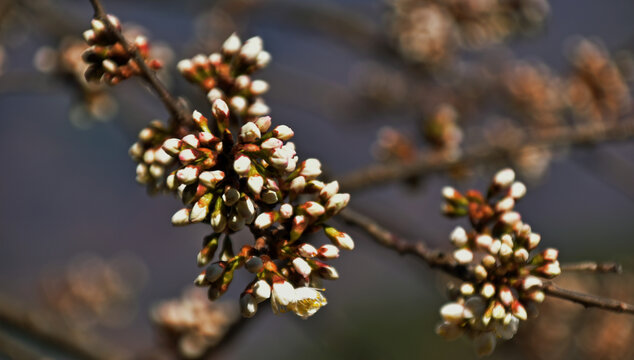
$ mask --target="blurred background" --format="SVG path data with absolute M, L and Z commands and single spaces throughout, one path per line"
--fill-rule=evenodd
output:
M 623 275 L 562 275 L 556 283 L 569 288 L 634 302 L 634 142 L 623 141 L 587 147 L 522 148 L 523 142 L 557 127 L 608 127 L 632 120 L 631 86 L 634 79 L 634 3 L 628 0 L 594 1 L 501 0 L 181 1 L 103 1 L 105 8 L 122 20 L 124 28 L 143 33 L 151 40 L 155 57 L 166 63 L 160 75 L 173 93 L 186 98 L 191 109 L 210 111 L 206 97 L 180 77 L 175 66 L 177 60 L 215 51 L 234 30 L 243 38 L 259 35 L 274 61 L 257 76 L 269 82 L 271 89 L 265 96 L 274 122 L 293 127 L 300 158 L 318 157 L 332 178 L 340 178 L 374 163 L 406 163 L 422 152 L 457 158 L 482 145 L 521 149 L 492 163 L 456 167 L 420 178 L 349 189 L 353 197 L 350 204 L 405 238 L 449 249 L 448 234 L 458 223 L 439 213 L 443 185 L 483 189 L 496 168 L 513 165 L 530 190 L 518 206 L 524 220 L 542 235 L 542 245 L 559 248 L 562 263 L 588 260 L 621 262 L 625 267 Z M 4 169 L 0 181 L 0 305 L 4 314 L 30 313 L 34 319 L 84 338 L 89 332 L 113 345 L 109 349 L 139 358 L 176 358 L 213 345 L 234 320 L 241 285 L 233 286 L 214 308 L 189 287 L 198 272 L 195 258 L 206 229 L 195 226 L 174 229 L 168 220 L 180 204 L 169 196 L 150 196 L 135 180 L 135 165 L 127 153 L 139 130 L 153 119 L 167 120 L 167 112 L 140 81 L 129 80 L 113 88 L 85 84 L 81 79 L 82 32 L 88 28 L 93 13 L 88 1 L 0 0 L 0 152 Z M 267 305 L 212 354 L 219 359 L 261 358 L 422 359 L 476 358 L 469 340 L 447 342 L 434 333 L 447 279 L 420 262 L 379 247 L 363 233 L 350 229 L 357 248 L 334 262 L 342 278 L 327 285 L 329 305 L 306 322 L 294 316 L 274 316 Z M 500 344 L 491 359 L 621 359 L 634 358 L 634 319 L 549 299 L 543 305 L 542 316 L 523 325 L 514 339 Z M 63 359 L 81 358 L 5 322 L 0 323 L 0 358 L 20 358 L 32 351 Z M 179 321 L 180 312 L 198 314 L 186 342 L 170 325 Z M 245 285 L 249 279 L 241 273 L 234 282 Z M 185 303 L 163 301 L 185 297 Z

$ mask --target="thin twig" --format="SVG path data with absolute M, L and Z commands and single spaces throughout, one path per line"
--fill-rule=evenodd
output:
M 116 347 L 90 333 L 90 337 L 75 329 L 70 329 L 64 325 L 63 320 L 50 314 L 23 308 L 13 301 L 0 296 L 0 322 L 50 346 L 71 355 L 84 359 L 100 360 L 113 359 L 129 359 L 128 353 L 119 346 Z
M 340 213 L 340 217 L 347 223 L 364 231 L 374 240 L 381 245 L 394 250 L 401 254 L 411 254 L 421 259 L 433 268 L 438 268 L 446 273 L 464 281 L 471 281 L 475 278 L 473 272 L 470 268 L 457 264 L 451 257 L 440 251 L 430 249 L 421 242 L 414 244 L 398 237 L 368 217 L 348 208 Z M 542 288 L 545 293 L 551 296 L 577 303 L 587 307 L 596 307 L 604 310 L 634 314 L 634 305 L 608 298 L 601 297 L 560 288 L 550 281 L 546 281 Z
M 144 59 L 136 47 L 131 45 L 125 38 L 121 32 L 107 19 L 107 14 L 99 0 L 90 0 L 95 12 L 94 18 L 102 21 L 108 30 L 116 37 L 117 41 L 124 45 L 129 54 L 131 55 L 141 71 L 141 76 L 155 92 L 170 114 L 173 122 L 182 126 L 190 122 L 190 116 L 180 104 L 178 100 L 173 97 L 162 82 L 158 79 L 156 75 L 147 65 Z
M 534 135 L 510 148 L 487 144 L 464 150 L 464 155 L 460 157 L 449 157 L 443 153 L 435 152 L 425 152 L 420 154 L 417 159 L 409 163 L 400 163 L 378 164 L 361 169 L 355 170 L 341 178 L 339 182 L 341 187 L 347 191 L 351 191 L 387 183 L 392 181 L 403 180 L 436 172 L 446 171 L 458 166 L 471 166 L 497 160 L 512 158 L 527 147 L 544 148 L 556 148 L 568 146 L 574 146 L 595 145 L 600 143 L 624 140 L 634 138 L 634 117 L 611 124 L 606 124 L 603 128 L 592 126 L 583 126 L 579 127 L 565 126 L 557 127 L 541 133 Z
M 547 282 L 541 287 L 545 294 L 582 305 L 587 308 L 594 307 L 610 311 L 623 313 L 634 314 L 634 305 L 613 299 L 599 297 L 592 295 L 573 291 L 561 288 L 551 282 Z
M 589 261 L 584 262 L 565 264 L 560 265 L 563 272 L 580 271 L 602 273 L 613 273 L 620 274 L 622 271 L 622 267 L 620 264 L 608 262 L 606 263 L 601 263 Z

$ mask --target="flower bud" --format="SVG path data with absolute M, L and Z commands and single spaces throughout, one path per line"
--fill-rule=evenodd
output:
M 524 263 L 528 260 L 529 256 L 529 254 L 527 250 L 523 248 L 520 248 L 516 250 L 515 251 L 513 255 L 513 256 L 516 262 L 520 263 Z
M 350 199 L 350 195 L 347 193 L 339 193 L 334 195 L 327 201 L 326 206 L 326 210 L 331 214 L 335 214 L 339 213 L 342 209 L 346 207 Z
M 163 150 L 167 153 L 173 156 L 176 156 L 180 151 L 181 144 L 182 144 L 180 139 L 175 138 L 172 138 L 165 140 L 162 146 Z
M 274 204 L 278 202 L 278 197 L 276 191 L 266 190 L 261 194 L 261 198 L 263 202 L 270 205 Z
M 518 300 L 514 300 L 511 306 L 511 310 L 513 315 L 518 318 L 522 320 L 527 320 L 527 313 L 523 305 Z
M 543 285 L 542 280 L 537 277 L 531 275 L 527 275 L 523 280 L 522 284 L 522 288 L 526 291 L 527 291 L 534 288 L 539 288 Z
M 488 249 L 492 246 L 493 240 L 490 235 L 485 234 L 481 234 L 476 236 L 475 241 L 476 245 L 483 249 Z
M 494 285 L 490 283 L 486 283 L 482 285 L 481 292 L 480 292 L 483 297 L 487 299 L 488 299 L 495 295 L 495 292 L 496 290 Z
M 298 257 L 292 260 L 292 262 L 293 266 L 297 272 L 297 273 L 306 278 L 309 276 L 312 271 L 311 267 L 310 266 L 303 258 L 299 257 Z
M 214 231 L 218 233 L 223 232 L 226 226 L 226 217 L 221 211 L 217 210 L 212 213 L 211 219 L 210 223 Z
M 465 309 L 462 304 L 454 303 L 448 303 L 441 307 L 440 312 L 441 317 L 448 323 L 456 324 L 460 324 L 464 319 L 464 315 Z
M 325 208 L 320 204 L 316 202 L 312 201 L 308 201 L 302 206 L 308 215 L 312 217 L 317 218 L 324 214 L 325 212 Z
M 495 208 L 497 212 L 505 212 L 510 211 L 514 208 L 515 204 L 515 199 L 509 196 L 502 199 L 496 203 Z
M 451 232 L 450 236 L 450 240 L 454 246 L 458 247 L 462 247 L 466 245 L 468 241 L 468 237 L 467 233 L 463 227 L 459 226 L 458 226 Z
M 253 294 L 257 302 L 261 302 L 271 297 L 271 286 L 264 280 L 259 280 L 252 286 Z
M 255 206 L 254 202 L 250 198 L 245 196 L 239 200 L 236 207 L 239 214 L 244 218 L 246 223 L 249 224 L 252 222 L 255 216 Z
M 240 139 L 244 142 L 249 143 L 253 142 L 257 140 L 261 137 L 261 133 L 260 130 L 255 123 L 251 122 L 248 122 L 241 127 L 240 135 Z
M 474 274 L 476 278 L 478 281 L 482 281 L 486 279 L 488 275 L 488 273 L 485 267 L 484 266 L 479 264 L 474 269 Z
M 326 200 L 338 193 L 339 189 L 339 183 L 336 181 L 332 181 L 324 186 L 321 190 L 320 193 L 320 197 L 325 200 Z
M 212 283 L 218 280 L 224 273 L 226 267 L 226 263 L 221 261 L 222 262 L 216 262 L 209 265 L 206 270 L 205 275 L 206 280 Z
M 180 183 L 185 184 L 190 184 L 194 183 L 197 179 L 199 171 L 198 167 L 192 166 L 186 166 L 186 167 L 179 169 L 176 173 L 176 177 Z
M 245 61 L 250 62 L 255 62 L 258 56 L 263 49 L 263 43 L 261 38 L 256 36 L 249 39 L 243 45 L 240 50 L 240 55 Z
M 264 180 L 261 175 L 256 174 L 248 177 L 247 184 L 249 188 L 254 195 L 259 195 L 261 192 L 264 184 Z
M 265 67 L 269 64 L 271 60 L 271 56 L 268 52 L 264 51 L 262 51 L 257 55 L 256 60 L 256 66 L 261 69 Z
M 259 117 L 267 115 L 270 111 L 269 107 L 262 101 L 255 101 L 252 105 L 251 104 L 247 110 L 247 114 L 250 116 Z
M 298 176 L 291 181 L 290 188 L 294 193 L 302 193 L 306 185 L 306 179 L 302 176 Z
M 320 175 L 321 175 L 321 164 L 319 160 L 312 158 L 305 160 L 302 164 L 301 168 L 300 175 L 308 179 L 313 179 Z
M 258 256 L 250 256 L 245 263 L 245 267 L 249 272 L 253 273 L 257 273 L 261 271 L 264 267 L 264 264 L 262 259 Z
M 336 246 L 328 244 L 321 246 L 318 250 L 318 254 L 320 258 L 327 259 L 334 259 L 339 257 L 339 250 Z
M 240 177 L 244 177 L 248 176 L 249 173 L 251 168 L 251 159 L 247 156 L 243 155 L 239 155 L 235 160 L 233 164 L 233 167 L 235 171 Z
M 280 216 L 284 219 L 289 219 L 293 214 L 293 207 L 291 204 L 287 203 L 281 205 L 279 210 Z
M 338 273 L 334 267 L 327 265 L 321 265 L 319 269 L 319 275 L 323 278 L 329 280 L 335 280 L 339 278 L 339 277 Z
M 196 202 L 192 209 L 190 213 L 190 222 L 195 223 L 203 221 L 207 216 L 209 212 L 209 206 L 212 200 L 213 194 L 207 193 Z
M 254 80 L 250 85 L 250 86 L 249 90 L 252 95 L 257 96 L 261 95 L 265 93 L 269 90 L 269 85 L 266 81 L 262 80 Z
M 327 237 L 337 246 L 342 249 L 346 250 L 350 250 L 354 249 L 354 242 L 348 234 L 339 231 L 332 227 L 328 226 L 324 226 L 324 231 Z
M 498 295 L 500 299 L 500 300 L 505 306 L 509 306 L 515 299 L 515 298 L 511 290 L 508 286 L 502 285 L 499 290 Z
M 216 120 L 223 123 L 229 120 L 229 109 L 226 103 L 221 99 L 218 99 L 213 102 L 212 107 L 212 112 Z
M 213 170 L 215 171 L 207 171 L 201 172 L 198 178 L 201 184 L 208 187 L 212 189 L 215 188 L 218 183 L 223 180 L 225 175 L 223 171 L 217 170 Z
M 528 240 L 528 249 L 531 250 L 536 248 L 540 242 L 541 241 L 541 237 L 539 234 L 535 233 L 530 233 Z
M 274 216 L 272 212 L 267 212 L 259 214 L 255 220 L 255 226 L 259 229 L 265 229 L 269 227 L 273 224 L 274 220 Z
M 496 338 L 493 332 L 482 332 L 474 337 L 473 342 L 477 356 L 482 357 L 492 354 L 495 348 L 496 344 Z
M 527 191 L 526 187 L 523 183 L 519 182 L 514 182 L 510 187 L 508 195 L 516 200 L 521 198 L 524 197 Z
M 178 211 L 172 216 L 171 221 L 173 225 L 178 226 L 188 225 L 190 222 L 190 210 L 186 208 L 183 208 Z
M 256 126 L 257 126 L 261 133 L 268 131 L 271 125 L 271 117 L 269 116 L 263 116 L 258 118 L 255 122 Z M 255 82 L 259 81 L 261 80 L 255 80 L 257 81 Z M 275 139 L 278 140 L 280 139 Z
M 318 253 L 317 249 L 312 245 L 308 243 L 304 243 L 297 247 L 297 249 L 299 254 L 303 257 L 307 258 L 311 258 L 317 255 Z
M 511 186 L 515 179 L 515 173 L 512 169 L 508 168 L 506 168 L 502 170 L 495 174 L 493 181 L 494 185 L 501 188 L 505 188 Z
M 240 298 L 240 307 L 242 316 L 246 318 L 250 318 L 256 314 L 257 310 L 257 303 L 255 299 L 251 294 L 245 293 Z
M 238 37 L 236 33 L 233 33 L 225 40 L 222 46 L 222 50 L 223 54 L 230 56 L 238 53 L 239 52 L 242 45 L 240 38 Z
M 216 100 L 222 100 L 225 96 L 221 89 L 216 88 L 212 88 L 207 94 L 207 98 L 209 102 L 213 104 Z
M 470 263 L 473 259 L 473 252 L 470 250 L 466 248 L 462 248 L 454 251 L 453 254 L 454 259 L 460 264 L 466 264 Z
M 455 324 L 447 322 L 443 322 L 436 327 L 436 334 L 440 335 L 447 340 L 454 340 L 460 337 L 464 332 L 463 328 Z

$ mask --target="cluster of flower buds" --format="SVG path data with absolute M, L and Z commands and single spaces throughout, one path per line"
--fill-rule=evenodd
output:
M 243 122 L 250 121 L 269 114 L 269 108 L 261 97 L 270 88 L 266 81 L 250 78 L 254 72 L 265 67 L 271 60 L 270 54 L 263 50 L 263 43 L 261 37 L 254 37 L 247 40 L 243 43 L 236 34 L 232 34 L 224 43 L 220 53 L 216 52 L 208 56 L 201 54 L 197 55 L 190 59 L 181 60 L 178 64 L 178 69 L 187 80 L 197 85 L 207 93 L 207 97 L 211 103 L 220 98 L 230 105 L 232 116 L 241 118 Z M 236 124 L 238 119 L 233 119 Z
M 205 354 L 222 340 L 229 329 L 240 318 L 236 306 L 226 302 L 210 303 L 200 290 L 193 288 L 186 291 L 180 299 L 167 300 L 154 305 L 151 310 L 151 317 L 153 322 L 177 353 L 179 358 L 192 359 L 198 359 L 203 358 Z M 164 358 L 162 353 L 159 358 Z
M 155 120 L 139 132 L 138 139 L 129 149 L 129 154 L 137 164 L 136 173 L 136 178 L 137 182 L 146 185 L 151 194 L 159 191 L 165 189 L 167 173 L 171 165 L 175 163 L 174 158 L 167 153 L 162 147 L 169 134 L 168 129 L 160 121 Z
M 448 104 L 442 104 L 424 123 L 423 132 L 426 140 L 430 142 L 436 149 L 443 150 L 450 152 L 458 152 L 463 139 L 463 133 L 457 122 L 458 118 L 458 114 L 454 107 Z
M 198 266 L 209 266 L 194 282 L 200 286 L 209 286 L 209 298 L 214 300 L 224 293 L 232 281 L 235 270 L 243 266 L 256 276 L 243 293 L 240 300 L 243 315 L 249 317 L 255 314 L 258 303 L 270 298 L 275 312 L 292 311 L 305 319 L 327 303 L 322 294 L 313 287 L 322 279 L 338 279 L 336 269 L 322 261 L 339 257 L 339 249 L 351 250 L 355 245 L 348 235 L 329 226 L 325 222 L 344 208 L 350 199 L 349 194 L 340 193 L 337 181 L 327 183 L 317 180 L 321 173 L 321 164 L 316 158 L 299 162 L 293 143 L 287 142 L 295 133 L 285 125 L 272 127 L 270 117 L 265 116 L 244 124 L 235 138 L 229 129 L 230 113 L 229 106 L 219 98 L 212 104 L 213 122 L 195 110 L 192 117 L 198 129 L 180 138 L 170 138 L 163 141 L 161 153 L 177 161 L 178 167 L 166 177 L 166 187 L 177 193 L 185 207 L 173 214 L 172 223 L 177 226 L 195 223 L 205 223 L 211 226 L 213 233 L 205 238 L 202 249 L 198 255 Z M 255 237 L 254 245 L 244 245 L 236 255 L 233 250 L 230 235 L 246 227 Z M 321 230 L 333 242 L 317 248 L 301 239 L 302 235 Z M 219 260 L 209 265 L 218 249 Z
M 103 81 L 110 85 L 115 85 L 124 80 L 140 73 L 140 70 L 138 65 L 131 55 L 131 50 L 128 46 L 139 51 L 149 68 L 157 70 L 163 66 L 159 60 L 149 58 L 150 48 L 147 38 L 141 35 L 137 36 L 128 44 L 124 44 L 119 41 L 117 35 L 111 32 L 103 21 L 94 18 L 91 23 L 92 28 L 84 32 L 83 37 L 90 46 L 82 55 L 84 61 L 90 65 L 87 69 L 84 75 L 87 81 Z M 107 15 L 108 20 L 115 29 L 115 31 L 121 31 L 121 26 L 119 21 L 114 15 Z
M 463 283 L 451 293 L 452 301 L 441 308 L 440 313 L 444 321 L 436 328 L 439 334 L 449 339 L 453 339 L 465 334 L 473 338 L 477 354 L 488 355 L 495 349 L 496 338 L 509 339 L 514 336 L 521 320 L 526 320 L 528 316 L 536 314 L 536 304 L 543 302 L 545 295 L 541 290 L 543 277 L 549 279 L 559 275 L 561 271 L 557 259 L 558 251 L 551 248 L 538 253 L 534 252 L 541 239 L 539 234 L 532 232 L 531 227 L 522 221 L 519 213 L 513 210 L 515 203 L 526 194 L 526 186 L 520 182 L 515 182 L 515 172 L 508 168 L 500 171 L 495 175 L 486 196 L 475 190 L 470 190 L 464 195 L 451 187 L 443 188 L 444 205 L 443 210 L 448 216 L 467 216 L 474 229 L 468 232 L 460 226 L 455 228 L 450 235 L 450 240 L 454 247 L 453 256 L 456 262 L 467 267 L 473 275 L 471 280 Z

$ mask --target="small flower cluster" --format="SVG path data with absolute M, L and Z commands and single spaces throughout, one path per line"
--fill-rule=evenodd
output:
M 213 122 L 197 112 L 192 115 L 198 129 L 180 138 L 169 138 L 164 141 L 160 150 L 152 149 L 155 162 L 158 151 L 177 161 L 178 168 L 166 176 L 166 187 L 177 193 L 185 207 L 173 214 L 172 223 L 177 226 L 198 223 L 209 223 L 214 233 L 206 237 L 198 257 L 199 267 L 210 263 L 224 235 L 219 261 L 212 263 L 194 282 L 200 286 L 209 286 L 209 296 L 213 301 L 226 291 L 233 278 L 234 271 L 243 266 L 257 277 L 244 291 L 241 301 L 243 315 L 249 317 L 255 314 L 258 303 L 270 297 L 275 312 L 292 311 L 305 319 L 327 303 L 325 299 L 316 289 L 307 286 L 316 284 L 319 279 L 338 279 L 337 270 L 322 261 L 339 257 L 339 248 L 351 250 L 355 245 L 348 235 L 329 226 L 324 223 L 344 208 L 350 199 L 349 194 L 339 193 L 338 182 L 323 183 L 317 179 L 321 173 L 321 164 L 316 158 L 299 162 L 293 142 L 287 142 L 295 133 L 284 124 L 272 128 L 270 117 L 264 116 L 243 125 L 236 140 L 228 128 L 230 119 L 229 107 L 222 99 L 216 99 L 212 106 Z M 254 246 L 244 245 L 236 255 L 233 250 L 230 235 L 248 226 L 255 239 Z M 327 244 L 318 248 L 300 240 L 301 235 L 322 230 L 334 244 Z M 303 201 L 308 196 L 311 200 Z
M 573 111 L 584 119 L 597 123 L 604 121 L 614 121 L 621 115 L 628 112 L 631 106 L 630 91 L 623 76 L 605 48 L 597 43 L 583 39 L 576 45 L 571 56 L 572 64 L 574 71 L 568 83 L 568 98 Z
M 526 194 L 526 186 L 516 181 L 514 171 L 507 168 L 496 173 L 485 198 L 479 191 L 471 190 L 464 195 L 450 187 L 443 189 L 443 196 L 446 202 L 443 206 L 444 213 L 451 217 L 468 216 L 473 228 L 470 232 L 459 226 L 452 231 L 449 239 L 456 248 L 452 255 L 456 262 L 467 267 L 473 275 L 471 281 L 463 282 L 452 296 L 452 301 L 441 308 L 440 313 L 444 321 L 437 327 L 437 333 L 448 339 L 453 339 L 465 334 L 472 338 L 479 356 L 490 354 L 495 348 L 496 338 L 511 339 L 516 332 L 520 322 L 535 312 L 534 306 L 544 300 L 544 294 L 541 290 L 542 278 L 553 278 L 561 273 L 557 259 L 558 251 L 551 248 L 535 254 L 530 254 L 538 245 L 541 239 L 539 234 L 532 232 L 531 227 L 522 221 L 519 213 L 513 210 L 516 202 Z
M 538 26 L 543 22 L 549 11 L 548 0 L 524 0 L 502 1 L 478 0 L 447 0 L 443 1 L 427 0 L 394 0 L 393 5 L 393 13 L 390 18 L 393 32 L 401 52 L 408 59 L 430 65 L 438 65 L 452 57 L 456 48 L 482 47 L 497 43 L 517 33 L 523 32 Z
M 253 121 L 259 117 L 269 115 L 269 108 L 261 97 L 269 88 L 267 81 L 252 79 L 251 76 L 254 72 L 267 66 L 271 59 L 270 54 L 263 50 L 263 43 L 261 37 L 254 37 L 247 40 L 243 43 L 236 34 L 233 34 L 223 43 L 221 53 L 213 53 L 208 56 L 201 54 L 195 56 L 191 59 L 181 60 L 178 64 L 178 69 L 187 80 L 197 85 L 207 93 L 208 100 L 212 103 L 217 99 L 221 99 L 228 103 L 231 109 L 232 116 L 238 116 L 243 122 Z M 238 119 L 233 119 L 236 124 Z
M 148 126 L 142 129 L 139 133 L 138 141 L 133 144 L 128 152 L 132 158 L 137 164 L 136 171 L 136 181 L 147 186 L 149 193 L 155 193 L 165 189 L 165 183 L 168 171 L 174 163 L 174 158 L 168 154 L 163 149 L 163 143 L 169 135 L 169 131 L 158 119 L 151 122 Z
M 448 104 L 441 104 L 436 110 L 423 124 L 424 127 L 423 132 L 426 140 L 437 150 L 443 150 L 449 153 L 459 153 L 461 144 L 463 140 L 463 132 L 458 123 L 458 114 L 455 108 Z
M 169 344 L 178 353 L 179 358 L 194 359 L 202 358 L 207 351 L 219 343 L 230 328 L 239 318 L 237 306 L 227 303 L 209 303 L 204 294 L 195 288 L 187 290 L 180 299 L 174 299 L 161 302 L 151 308 L 151 319 L 165 337 Z
M 90 65 L 84 75 L 87 81 L 103 81 L 110 85 L 115 85 L 126 79 L 139 74 L 140 70 L 138 65 L 132 57 L 128 48 L 128 44 L 122 44 L 113 33 L 109 31 L 107 25 L 102 21 L 94 18 L 91 23 L 92 29 L 87 30 L 83 34 L 85 40 L 91 47 L 85 51 L 82 55 L 83 60 Z M 134 38 L 132 42 L 132 46 L 137 49 L 150 68 L 156 70 L 160 69 L 162 65 L 160 61 L 155 59 L 149 59 L 150 47 L 147 38 L 139 35 Z M 108 21 L 118 32 L 122 29 L 119 21 L 114 15 L 108 15 Z
M 387 126 L 380 128 L 377 139 L 372 146 L 372 152 L 375 158 L 383 162 L 394 162 L 394 161 L 406 163 L 414 160 L 417 153 L 417 148 L 411 139 L 402 132 L 394 128 Z

